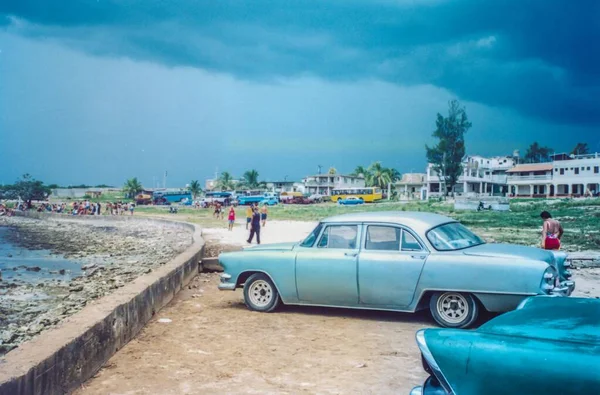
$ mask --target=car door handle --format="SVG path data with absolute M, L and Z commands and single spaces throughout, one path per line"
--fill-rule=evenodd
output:
M 351 257 L 355 257 L 359 254 L 356 252 L 347 252 L 343 254 L 346 256 Z
M 421 260 L 426 258 L 426 256 L 424 255 L 411 255 L 411 258 L 414 259 L 419 259 Z

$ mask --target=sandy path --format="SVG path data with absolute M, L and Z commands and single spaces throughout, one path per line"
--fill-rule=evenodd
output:
M 80 390 L 75 394 L 267 394 L 271 393 L 284 394 L 306 393 L 335 394 L 351 393 L 374 394 L 408 393 L 413 386 L 421 384 L 425 376 L 421 366 L 420 357 L 414 338 L 415 330 L 432 325 L 430 318 L 424 314 L 404 314 L 286 306 L 271 314 L 250 312 L 243 303 L 241 292 L 223 292 L 216 289 L 218 278 L 216 274 L 203 274 L 191 284 L 200 288 L 186 289 L 167 307 L 132 341 L 112 358 L 103 369 Z M 158 318 L 170 318 L 172 323 L 159 323 Z

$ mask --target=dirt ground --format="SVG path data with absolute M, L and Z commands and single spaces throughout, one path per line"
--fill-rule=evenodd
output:
M 102 370 L 75 394 L 295 394 L 299 393 L 322 394 L 407 394 L 414 385 L 420 385 L 425 377 L 414 337 L 418 329 L 435 325 L 427 313 L 411 314 L 290 306 L 284 306 L 270 314 L 250 312 L 244 305 L 241 291 L 229 292 L 217 290 L 218 274 L 205 274 L 200 275 L 149 323 L 137 337 L 111 358 Z M 300 240 L 313 228 L 314 224 L 288 221 L 274 222 L 263 229 L 263 242 L 274 242 Z M 221 246 L 244 246 L 246 233 L 242 224 L 231 232 L 224 229 L 207 229 L 203 234 L 211 251 L 216 254 Z M 599 296 L 600 269 L 585 269 L 575 273 L 579 296 Z M 163 324 L 160 319 L 172 320 Z

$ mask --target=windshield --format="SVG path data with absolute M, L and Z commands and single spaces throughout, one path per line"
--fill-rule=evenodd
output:
M 457 223 L 450 223 L 436 227 L 427 232 L 427 237 L 435 249 L 441 251 L 450 251 L 462 249 L 485 243 L 480 237 L 476 235 L 467 228 L 461 224 L 456 222 Z
M 312 247 L 320 233 L 323 226 L 320 222 L 317 226 L 308 236 L 300 245 L 300 246 L 305 247 Z

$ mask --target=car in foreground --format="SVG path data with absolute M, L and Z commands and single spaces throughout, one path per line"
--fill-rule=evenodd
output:
M 224 269 L 219 287 L 222 291 L 243 288 L 245 303 L 251 310 L 267 312 L 272 311 L 280 304 L 306 305 L 413 312 L 429 309 L 434 319 L 442 326 L 462 328 L 472 325 L 482 309 L 492 312 L 505 312 L 515 308 L 528 296 L 549 294 L 567 296 L 572 293 L 575 283 L 571 280 L 565 253 L 509 244 L 488 244 L 456 220 L 432 213 L 400 212 L 353 213 L 330 217 L 320 222 L 304 241 L 256 246 L 240 251 L 219 254 L 219 262 Z
M 337 200 L 338 204 L 343 205 L 357 205 L 364 204 L 364 200 L 360 198 L 352 196 L 351 196 L 344 199 L 339 199 Z
M 587 298 L 555 298 L 547 296 L 536 296 L 527 299 L 515 310 L 496 317 L 475 330 L 447 329 L 427 329 L 418 331 L 416 335 L 417 344 L 421 352 L 424 370 L 430 375 L 422 387 L 417 387 L 411 391 L 411 395 L 442 395 L 455 394 L 466 395 L 527 394 L 531 395 L 560 394 L 598 394 L 600 387 L 600 300 Z

